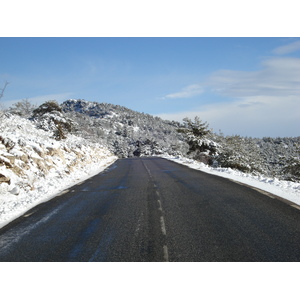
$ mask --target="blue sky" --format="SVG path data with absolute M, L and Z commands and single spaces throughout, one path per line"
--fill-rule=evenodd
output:
M 0 103 L 7 107 L 17 101 L 27 98 L 35 104 L 54 99 L 61 102 L 71 98 L 110 103 L 122 105 L 134 110 L 180 121 L 187 116 L 193 118 L 196 114 L 203 120 L 208 122 L 215 131 L 221 130 L 225 134 L 237 134 L 256 137 L 269 136 L 300 136 L 300 38 L 277 37 L 263 38 L 207 38 L 203 37 L 193 38 L 87 38 L 17 38 L 1 37 L 0 42 L 0 87 L 6 81 L 10 82 Z

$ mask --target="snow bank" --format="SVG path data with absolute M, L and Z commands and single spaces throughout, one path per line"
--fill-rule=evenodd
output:
M 58 141 L 52 138 L 52 133 L 39 129 L 35 128 L 31 122 L 17 116 L 3 115 L 0 121 L 0 228 L 5 225 L 39 203 L 47 201 L 65 189 L 102 171 L 118 158 L 105 148 L 98 144 L 87 142 L 85 139 L 70 135 L 64 140 Z
M 240 171 L 229 168 L 214 168 L 197 161 L 190 159 L 182 157 L 174 157 L 166 155 L 162 155 L 161 157 L 189 167 L 198 170 L 214 175 L 220 176 L 260 189 L 278 196 L 300 205 L 300 183 L 297 183 L 289 181 L 279 180 L 276 178 L 270 178 L 259 175 L 259 176 L 248 173 L 244 173 Z

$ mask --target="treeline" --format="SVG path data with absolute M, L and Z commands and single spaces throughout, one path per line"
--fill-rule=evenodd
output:
M 60 105 L 54 101 L 49 101 L 35 108 L 28 100 L 24 100 L 12 106 L 7 112 L 17 114 L 34 122 L 38 128 L 53 132 L 53 137 L 57 139 L 64 139 L 66 135 L 71 133 L 102 144 L 106 146 L 115 154 L 122 158 L 135 156 L 167 154 L 174 156 L 183 156 L 192 158 L 215 167 L 223 167 L 237 169 L 241 171 L 270 176 L 293 181 L 300 181 L 300 137 L 290 138 L 256 138 L 242 137 L 238 135 L 226 136 L 221 133 L 213 133 L 208 124 L 197 117 L 193 120 L 186 118 L 181 122 L 169 121 L 143 113 L 134 111 L 122 106 L 105 103 L 91 102 L 79 99 L 80 100 L 68 100 Z

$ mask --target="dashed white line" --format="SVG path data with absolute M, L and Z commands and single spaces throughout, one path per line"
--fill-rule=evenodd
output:
M 158 200 L 159 207 L 158 209 L 160 209 L 158 210 L 162 212 L 162 207 L 161 202 L 158 198 L 157 202 Z
M 161 229 L 163 234 L 166 235 L 166 229 L 164 219 L 162 215 L 160 218 L 161 225 Z
M 167 263 L 169 260 L 168 249 L 166 245 L 163 246 L 164 259 Z
M 161 198 L 160 195 L 159 191 L 156 189 L 158 188 L 153 179 L 153 177 L 150 170 L 144 162 L 143 160 L 142 162 L 146 170 L 153 182 L 153 185 L 156 190 L 155 192 L 158 198 L 157 200 L 159 205 L 158 209 L 161 213 L 161 214 L 163 213 L 162 204 L 160 198 Z M 163 216 L 161 216 L 160 219 L 161 226 L 161 230 L 163 235 L 166 236 L 166 230 L 165 221 Z M 168 262 L 169 260 L 168 248 L 165 244 L 163 247 L 163 251 L 164 261 Z

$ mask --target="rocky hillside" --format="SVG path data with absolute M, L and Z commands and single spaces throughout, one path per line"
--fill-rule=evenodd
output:
M 148 114 L 140 113 L 118 105 L 104 103 L 90 102 L 83 100 L 69 100 L 62 103 L 61 107 L 66 116 L 74 122 L 72 130 L 73 133 L 86 138 L 92 141 L 100 141 L 104 144 L 119 157 L 126 157 L 146 155 L 156 155 L 166 153 L 173 155 L 180 155 L 184 154 L 188 151 L 188 147 L 183 136 L 177 130 L 180 124 L 175 122 L 166 121 Z
M 39 189 L 43 183 L 43 179 L 50 178 L 61 180 L 67 175 L 71 174 L 76 170 L 87 167 L 88 165 L 100 163 L 105 159 L 113 156 L 108 149 L 99 144 L 90 142 L 82 138 L 70 134 L 65 139 L 57 140 L 53 135 L 53 131 L 48 131 L 37 128 L 35 123 L 15 115 L 5 114 L 1 116 L 0 131 L 0 194 L 10 193 L 16 195 L 20 193 L 25 193 L 35 189 Z
M 207 123 L 201 121 L 198 117 L 194 120 L 184 119 L 182 123 L 166 120 L 146 114 L 137 112 L 122 106 L 110 104 L 70 99 L 59 105 L 54 101 L 49 101 L 30 111 L 30 102 L 23 103 L 23 110 L 21 104 L 15 106 L 10 112 L 31 120 L 33 126 L 46 132 L 56 141 L 62 141 L 71 135 L 82 139 L 82 143 L 97 143 L 109 149 L 112 153 L 120 158 L 148 155 L 161 155 L 161 154 L 191 158 L 205 163 L 215 167 L 222 167 L 235 169 L 245 172 L 265 175 L 287 180 L 300 181 L 300 137 L 290 138 L 259 138 L 242 137 L 237 135 L 225 136 L 221 133 L 212 132 Z

